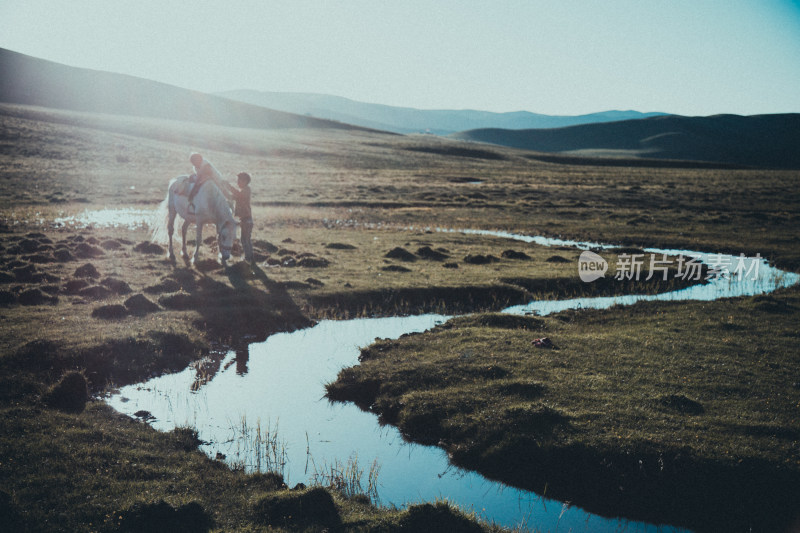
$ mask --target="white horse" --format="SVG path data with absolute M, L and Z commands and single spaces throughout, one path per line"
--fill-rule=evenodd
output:
M 202 229 L 204 224 L 215 224 L 217 231 L 217 240 L 223 265 L 229 259 L 236 232 L 236 224 L 229 202 L 212 179 L 202 185 L 193 200 L 195 208 L 194 213 L 189 213 L 188 196 L 180 194 L 177 191 L 186 190 L 192 185 L 186 183 L 189 175 L 182 175 L 170 181 L 167 195 L 155 213 L 151 225 L 151 241 L 165 244 L 168 240 L 169 248 L 169 259 L 174 260 L 172 236 L 174 231 L 174 223 L 177 213 L 185 220 L 182 227 L 182 255 L 185 260 L 188 256 L 186 246 L 186 237 L 188 226 L 194 223 L 197 227 L 195 252 L 192 258 L 192 264 L 198 259 L 200 245 L 202 241 Z

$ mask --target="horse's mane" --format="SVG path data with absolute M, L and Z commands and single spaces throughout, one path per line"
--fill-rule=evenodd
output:
M 213 180 L 210 180 L 205 186 L 207 187 L 212 186 L 213 193 L 208 193 L 213 195 L 211 198 L 214 211 L 221 219 L 224 215 L 225 221 L 234 220 L 232 210 L 229 202 L 223 191 L 220 188 Z

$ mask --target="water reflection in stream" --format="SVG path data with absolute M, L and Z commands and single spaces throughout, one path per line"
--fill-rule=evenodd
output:
M 380 468 L 378 490 L 381 504 L 398 506 L 444 498 L 491 521 L 508 526 L 526 525 L 544 531 L 676 531 L 674 528 L 600 517 L 576 508 L 488 480 L 475 473 L 452 467 L 442 449 L 405 443 L 396 428 L 379 426 L 376 417 L 349 404 L 330 404 L 323 397 L 325 383 L 334 379 L 341 368 L 356 365 L 360 350 L 378 338 L 396 338 L 407 333 L 424 331 L 450 318 L 439 314 L 423 316 L 324 321 L 309 329 L 275 335 L 244 350 L 227 352 L 175 374 L 158 377 L 141 384 L 125 387 L 106 401 L 117 410 L 129 414 L 145 409 L 153 415 L 152 425 L 161 431 L 188 424 L 197 429 L 205 443 L 201 448 L 212 457 L 224 455 L 229 463 L 264 468 L 270 460 L 285 463 L 284 472 L 287 483 L 309 482 L 315 469 L 356 458 L 360 467 L 367 470 L 375 460 Z M 658 295 L 542 301 L 509 308 L 503 312 L 518 314 L 543 314 L 582 307 L 604 308 L 618 304 L 627 305 L 640 300 L 703 300 L 763 293 L 798 283 L 799 275 L 781 271 L 761 262 L 758 279 L 720 279 L 713 283 Z M 496 236 L 544 245 L 603 249 L 600 245 L 484 231 L 464 231 L 468 233 Z M 281 448 L 272 459 L 253 449 L 254 430 L 277 435 Z M 678 254 L 682 251 L 649 249 L 645 252 Z M 708 254 L 692 254 L 708 262 Z

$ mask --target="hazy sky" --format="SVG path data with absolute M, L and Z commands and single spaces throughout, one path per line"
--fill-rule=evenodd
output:
M 531 0 L 523 1 L 419 0 L 152 1 L 74 0 L 0 0 L 0 47 L 71 65 L 134 75 L 207 92 L 244 88 L 260 90 L 333 94 L 367 102 L 430 109 L 526 110 L 540 113 L 572 115 L 612 109 L 631 109 L 692 115 L 800 112 L 800 0 Z

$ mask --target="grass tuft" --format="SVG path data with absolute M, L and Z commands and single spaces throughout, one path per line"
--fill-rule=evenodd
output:
M 406 532 L 449 533 L 457 532 L 466 533 L 476 533 L 483 530 L 472 519 L 459 510 L 451 506 L 446 502 L 440 501 L 435 503 L 426 503 L 415 505 L 411 505 L 400 519 L 400 530 Z
M 162 500 L 152 503 L 137 503 L 127 510 L 114 512 L 115 522 L 120 532 L 131 533 L 151 532 L 156 533 L 203 533 L 209 531 L 213 525 L 213 520 L 198 502 L 191 502 L 175 508 Z
M 89 399 L 89 393 L 87 380 L 83 373 L 78 371 L 69 371 L 52 387 L 47 391 L 43 398 L 44 403 L 50 407 L 70 412 L 81 412 L 85 407 L 86 403 Z
M 341 518 L 333 499 L 329 492 L 320 487 L 314 487 L 309 489 L 291 490 L 285 490 L 256 497 L 251 507 L 251 512 L 256 522 L 267 526 L 284 527 L 292 529 L 299 528 L 316 528 L 325 527 L 337 529 L 341 524 Z

